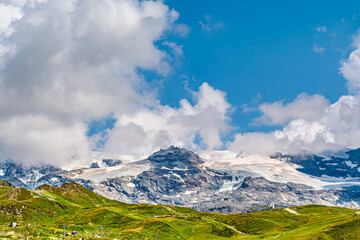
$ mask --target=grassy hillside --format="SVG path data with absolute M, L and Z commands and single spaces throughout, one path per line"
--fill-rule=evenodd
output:
M 359 239 L 360 233 L 360 218 L 356 210 L 313 205 L 282 209 L 246 214 L 234 214 L 202 213 L 187 208 L 141 204 L 126 204 L 104 198 L 81 186 L 74 183 L 68 183 L 59 188 L 45 185 L 33 191 L 14 187 L 5 182 L 0 182 L 0 239 L 22 239 L 31 237 L 31 239 L 61 239 L 63 232 L 62 225 L 66 224 L 67 239 L 100 239 L 100 227 L 104 228 L 104 239 L 155 239 L 154 235 L 158 235 L 158 239 L 191 239 L 196 240 L 225 239 Z M 9 226 L 11 222 L 17 222 L 18 226 L 13 228 Z

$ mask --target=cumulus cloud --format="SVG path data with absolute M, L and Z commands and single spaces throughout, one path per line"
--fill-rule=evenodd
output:
M 81 123 L 76 123 L 66 124 L 50 119 L 45 115 L 23 116 L 13 117 L 6 120 L 0 121 L 0 155 L 2 159 L 10 157 L 15 160 L 23 162 L 26 165 L 30 165 L 36 163 L 36 160 L 51 162 L 55 164 L 69 164 L 74 160 L 79 161 L 79 158 L 89 157 L 88 138 L 83 134 L 86 130 L 86 125 Z
M 319 118 L 324 114 L 326 107 L 328 107 L 329 103 L 327 99 L 320 95 L 314 95 L 310 96 L 304 93 L 298 95 L 294 101 L 288 103 L 284 103 L 284 101 L 279 101 L 272 103 L 265 103 L 260 105 L 259 109 L 262 113 L 262 116 L 254 120 L 254 124 L 277 125 L 283 125 L 291 120 L 299 118 L 307 120 L 314 120 Z
M 158 42 L 163 41 L 168 33 L 185 28 L 174 23 L 180 15 L 160 1 L 116 0 L 100 1 L 56 0 L 52 1 L 42 0 L 21 0 L 11 1 L 4 0 L 0 5 L 0 127 L 0 150 L 2 158 L 10 158 L 30 162 L 51 162 L 58 165 L 62 161 L 87 159 L 90 144 L 86 136 L 86 124 L 95 118 L 100 118 L 113 113 L 119 116 L 123 114 L 133 114 L 143 108 L 157 105 L 156 95 L 147 87 L 146 81 L 138 73 L 138 69 L 147 69 L 166 76 L 169 71 L 168 55 L 173 53 L 158 49 Z M 175 53 L 181 55 L 181 46 L 169 43 Z
M 347 85 L 350 90 L 356 93 L 358 93 L 360 89 L 360 33 L 355 39 L 353 46 L 356 48 L 350 54 L 350 55 L 347 59 L 342 61 L 342 65 L 340 68 L 340 72 L 344 77 L 347 81 Z
M 203 148 L 212 149 L 222 147 L 222 135 L 230 129 L 230 121 L 228 117 L 228 113 L 230 109 L 230 104 L 226 101 L 226 97 L 224 92 L 214 89 L 207 83 L 203 83 L 197 92 L 193 92 L 194 104 L 185 99 L 181 100 L 178 108 L 159 105 L 152 109 L 144 109 L 132 115 L 121 115 L 117 117 L 117 121 L 114 129 L 109 132 L 107 136 L 107 141 L 104 150 L 110 152 L 116 152 L 120 151 L 127 154 L 148 154 L 161 147 L 166 147 L 170 145 L 174 145 L 186 147 L 195 150 L 199 150 Z M 197 142 L 197 137 L 202 140 Z
M 251 133 L 239 134 L 235 136 L 235 141 L 229 144 L 229 148 L 234 151 L 243 151 L 248 154 L 270 154 L 279 151 L 285 153 L 298 153 L 304 151 L 308 151 L 320 154 L 324 152 L 333 151 L 331 152 L 352 148 L 358 148 L 360 145 L 360 124 L 358 120 L 360 116 L 360 100 L 358 96 L 349 96 L 341 96 L 338 101 L 325 107 L 322 115 L 317 118 L 301 118 L 293 119 L 280 130 L 276 130 L 268 133 Z

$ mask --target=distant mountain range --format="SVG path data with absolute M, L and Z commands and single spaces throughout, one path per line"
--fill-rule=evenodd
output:
M 313 154 L 285 155 L 278 153 L 268 157 L 245 157 L 227 152 L 220 152 L 206 153 L 201 156 L 185 149 L 173 147 L 163 149 L 140 161 L 129 161 L 122 159 L 116 159 L 106 158 L 91 162 L 88 167 L 71 170 L 64 170 L 49 165 L 28 167 L 9 161 L 0 162 L 0 180 L 5 180 L 16 186 L 30 189 L 34 189 L 44 184 L 51 185 L 59 187 L 65 183 L 73 181 L 107 198 L 129 203 L 139 203 L 162 204 L 189 207 L 200 211 L 239 212 L 251 212 L 265 209 L 314 204 L 352 208 L 360 208 L 360 149 L 349 151 L 340 156 L 319 157 Z

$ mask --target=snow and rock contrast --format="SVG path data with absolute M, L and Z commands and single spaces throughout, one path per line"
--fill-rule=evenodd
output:
M 51 166 L 25 167 L 10 161 L 5 161 L 0 164 L 0 180 L 6 180 L 17 186 L 33 189 L 43 184 L 59 186 L 66 182 L 74 181 L 106 197 L 129 203 L 167 204 L 190 207 L 203 211 L 240 212 L 248 212 L 266 209 L 308 204 L 320 204 L 356 208 L 360 208 L 360 183 L 359 176 L 360 150 L 347 151 L 342 157 L 336 156 L 322 157 L 311 154 L 291 155 L 285 155 L 278 153 L 268 157 L 254 156 L 244 156 L 225 151 L 210 152 L 197 154 L 182 148 L 171 147 L 159 151 L 146 158 L 135 158 L 116 156 L 111 157 L 97 154 L 87 166 L 60 169 Z

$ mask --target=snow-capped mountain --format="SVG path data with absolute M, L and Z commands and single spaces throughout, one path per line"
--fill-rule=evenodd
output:
M 268 157 L 254 156 L 245 157 L 241 155 L 225 151 L 208 152 L 197 154 L 182 148 L 172 147 L 158 151 L 145 159 L 120 157 L 99 155 L 91 161 L 88 166 L 65 170 L 47 165 L 38 167 L 25 167 L 10 161 L 0 163 L 0 180 L 6 180 L 17 186 L 33 189 L 44 184 L 59 186 L 66 182 L 74 181 L 106 197 L 130 203 L 167 204 L 190 207 L 204 211 L 241 212 L 255 211 L 272 207 L 282 207 L 309 204 L 320 204 L 356 208 L 360 208 L 360 180 L 359 176 L 360 149 L 346 152 L 344 156 L 338 156 L 322 157 L 311 154 L 285 155 L 278 153 Z

